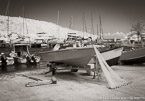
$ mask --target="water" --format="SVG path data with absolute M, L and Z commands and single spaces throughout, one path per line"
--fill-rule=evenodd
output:
M 6 67 L 6 71 L 4 71 L 4 73 L 8 72 L 6 73 L 10 72 L 13 72 L 26 71 L 37 69 L 44 68 L 46 68 L 46 65 L 42 66 L 41 67 L 41 63 L 38 63 L 37 66 L 33 65 L 21 64 L 17 64 L 9 66 Z M 3 71 L 0 72 L 3 73 Z
M 42 61 L 38 64 L 36 65 L 38 66 L 32 65 L 20 64 L 16 64 L 11 66 L 7 66 L 7 71 L 4 71 L 4 73 L 7 72 L 13 72 L 22 71 L 26 71 L 35 69 L 46 68 L 47 66 L 45 65 L 48 65 L 44 62 Z M 42 51 L 48 51 L 52 49 L 48 48 L 30 48 L 29 50 L 30 54 L 35 54 L 37 56 L 38 53 Z M 10 50 L 10 48 L 8 47 L 6 48 L 5 46 L 4 48 L 0 48 L 0 54 L 2 52 L 6 54 L 6 56 L 9 56 Z M 0 68 L 0 73 L 3 73 L 3 71 L 1 71 L 1 66 Z

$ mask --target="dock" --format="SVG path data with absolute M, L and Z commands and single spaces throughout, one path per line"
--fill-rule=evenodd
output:
M 127 86 L 123 86 L 119 88 L 113 89 L 108 89 L 107 87 L 107 83 L 103 77 L 102 77 L 101 81 L 98 81 L 98 79 L 93 79 L 93 77 L 88 75 L 85 70 L 80 70 L 77 72 L 71 72 L 68 70 L 61 71 L 57 71 L 56 76 L 57 80 L 57 84 L 51 84 L 33 87 L 25 87 L 25 85 L 29 82 L 34 82 L 34 80 L 30 79 L 20 76 L 16 75 L 18 74 L 17 72 L 3 73 L 0 74 L 0 101 L 105 101 L 112 101 L 112 99 L 115 101 L 133 101 L 131 100 L 138 101 L 144 101 L 145 99 L 145 90 L 144 86 L 145 82 L 145 66 L 144 64 L 142 65 L 125 65 L 127 66 L 120 65 L 116 65 L 111 67 L 120 77 L 126 80 L 131 81 L 133 82 Z M 24 74 L 38 78 L 42 80 L 51 80 L 51 73 L 45 75 L 45 71 L 46 73 L 48 68 L 44 68 L 42 69 L 36 69 L 29 71 L 23 71 L 19 72 Z

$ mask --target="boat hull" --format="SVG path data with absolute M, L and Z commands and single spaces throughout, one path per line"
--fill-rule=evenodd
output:
M 14 58 L 8 57 L 7 58 L 7 65 L 9 66 L 10 65 L 14 65 Z
M 140 64 L 145 62 L 145 48 L 140 48 L 142 49 L 138 49 L 126 52 L 122 53 L 121 57 L 120 57 L 119 61 L 124 64 Z
M 63 63 L 74 66 L 83 66 L 87 65 L 90 60 L 95 54 L 93 48 L 74 48 L 70 49 L 64 49 L 55 51 L 51 51 L 41 52 L 39 54 L 43 60 L 44 60 L 49 63 L 50 62 L 56 62 Z
M 115 65 L 118 64 L 118 61 L 122 53 L 122 48 L 115 48 L 117 49 L 112 49 L 104 51 L 105 50 L 100 50 L 101 54 L 109 66 Z M 92 58 L 89 63 L 91 63 L 89 64 L 95 63 L 94 59 Z
M 66 49 L 54 51 L 48 51 L 40 52 L 39 54 L 43 60 L 44 61 L 48 62 L 46 63 L 52 62 L 63 63 L 74 66 L 84 66 L 88 64 L 89 63 L 95 63 L 95 61 L 93 59 L 94 55 L 95 57 L 95 52 L 93 47 L 83 47 L 79 48 Z M 101 53 L 103 56 L 104 57 L 105 55 L 105 60 L 109 62 L 108 63 L 112 65 L 117 63 L 118 62 L 117 58 L 118 60 L 122 52 L 122 48 L 117 48 L 119 49 L 113 49 L 115 50 L 108 51 Z M 114 57 L 112 58 L 108 57 L 114 55 L 114 52 L 115 52 L 119 53 Z M 113 60 L 117 61 L 117 62 L 112 62 Z M 106 54 L 111 54 L 109 55 Z
M 118 63 L 118 59 L 119 61 L 120 55 L 119 57 L 113 58 L 109 60 L 106 60 L 107 64 L 110 66 L 117 65 Z
M 27 62 L 26 58 L 18 57 L 14 57 L 14 62 L 17 64 L 21 63 L 19 64 L 25 64 Z

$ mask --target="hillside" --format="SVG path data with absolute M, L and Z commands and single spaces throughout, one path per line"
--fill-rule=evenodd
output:
M 3 38 L 8 39 L 8 35 L 12 34 L 11 37 L 12 40 L 14 40 L 19 36 L 23 36 L 23 35 L 31 38 L 29 39 L 32 41 L 37 38 L 38 38 L 37 32 L 38 33 L 45 33 L 45 37 L 46 39 L 50 37 L 48 36 L 53 36 L 59 38 L 66 38 L 68 32 L 69 33 L 76 33 L 81 36 L 83 36 L 83 32 L 69 29 L 68 28 L 64 28 L 60 26 L 50 22 L 48 22 L 36 20 L 26 18 L 24 19 L 21 17 L 9 17 L 9 32 L 7 31 L 8 29 L 8 17 L 6 16 L 0 16 L 0 37 Z M 87 33 L 85 33 L 85 37 L 91 36 Z

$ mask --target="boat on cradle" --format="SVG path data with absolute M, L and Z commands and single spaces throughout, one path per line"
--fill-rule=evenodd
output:
M 30 44 L 26 44 L 22 43 L 24 44 L 13 44 L 13 49 L 15 54 L 16 53 L 18 55 L 14 57 L 14 60 L 16 64 L 19 63 L 26 63 L 27 62 L 26 57 L 27 55 L 31 56 L 29 52 L 29 47 L 28 49 L 29 45 Z M 36 56 L 36 62 L 40 62 L 40 57 L 38 56 Z
M 89 61 L 95 56 L 95 52 L 93 47 L 78 47 L 74 48 L 64 49 L 52 51 L 47 51 L 39 52 L 39 54 L 43 60 L 44 60 L 48 63 L 52 62 L 61 63 L 62 63 L 73 66 L 85 66 L 89 63 L 95 63 L 95 61 Z M 116 64 L 115 62 L 111 62 L 115 59 L 117 60 L 118 57 L 118 60 L 122 52 L 122 48 L 118 48 L 118 49 L 111 50 L 110 52 L 103 52 L 103 56 L 105 56 L 105 59 L 109 61 L 110 63 L 114 63 Z M 110 55 L 116 55 L 116 57 L 114 56 L 115 58 L 110 59 L 108 56 L 112 56 Z M 114 53 L 115 51 L 115 54 Z
M 100 48 L 98 49 L 105 60 L 109 66 L 117 65 L 118 63 L 118 61 L 119 59 L 122 54 L 122 52 L 123 48 L 119 47 L 121 48 L 114 48 L 106 49 L 106 47 L 102 47 L 104 48 Z M 94 59 L 92 58 L 89 63 L 92 64 L 90 63 L 95 63 Z
M 121 64 L 140 64 L 145 62 L 145 47 L 143 48 L 137 49 L 124 52 L 122 54 L 119 60 Z

